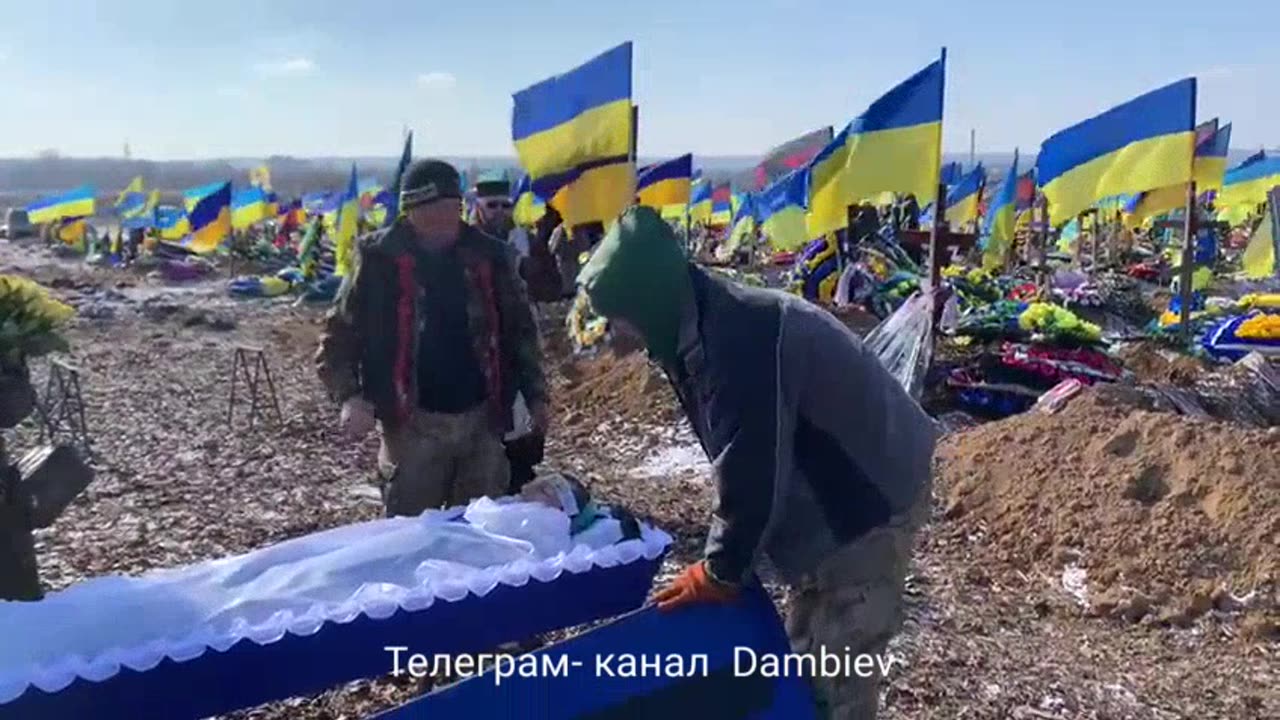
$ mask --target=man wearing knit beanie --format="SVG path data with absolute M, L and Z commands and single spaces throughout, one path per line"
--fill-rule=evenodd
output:
M 512 408 L 517 392 L 526 398 L 534 428 L 546 429 L 547 399 L 536 325 L 506 244 L 461 221 L 461 181 L 455 168 L 440 160 L 419 160 L 408 167 L 398 191 L 402 215 L 389 226 L 360 239 L 355 262 L 326 321 L 317 358 L 318 373 L 333 399 L 342 405 L 341 425 L 352 438 L 364 437 L 377 422 L 383 439 L 379 458 L 387 515 L 416 515 L 428 509 L 464 504 L 477 497 L 507 494 L 509 469 L 501 439 L 513 427 Z
M 609 230 L 577 278 L 598 313 L 643 339 L 652 360 L 662 365 L 710 459 L 718 497 L 703 557 L 655 595 L 660 610 L 673 610 L 692 603 L 731 602 L 745 584 L 753 583 L 760 556 L 766 556 L 789 587 L 791 600 L 787 629 L 796 654 L 883 655 L 902 618 L 902 591 L 915 532 L 928 515 L 936 425 L 852 332 L 827 312 L 794 296 L 771 290 L 746 288 L 689 263 L 670 226 L 650 207 L 633 207 Z M 833 718 L 874 718 L 878 706 L 877 677 L 813 677 L 820 700 Z

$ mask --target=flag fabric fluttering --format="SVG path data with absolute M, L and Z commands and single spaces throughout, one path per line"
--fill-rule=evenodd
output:
M 809 237 L 819 237 L 846 226 L 848 206 L 885 191 L 914 195 L 921 205 L 935 202 L 940 174 L 941 128 L 945 77 L 945 51 L 943 57 L 916 73 L 871 104 L 865 113 L 851 122 L 811 163 L 809 198 L 810 218 Z
M 686 154 L 673 159 L 647 167 L 637 178 L 637 192 L 638 204 L 660 209 L 665 206 L 689 203 L 690 199 L 692 171 L 692 154 Z
M 692 222 L 706 222 L 710 219 L 713 203 L 712 195 L 713 189 L 709 181 L 704 178 L 699 178 L 693 181 L 691 188 L 688 214 Z
M 350 273 L 355 249 L 355 241 L 358 229 L 358 220 L 360 212 L 356 168 L 353 163 L 347 189 L 343 196 L 339 209 L 334 239 L 335 255 L 335 274 L 344 277 Z
M 86 238 L 88 229 L 87 219 L 83 218 L 66 218 L 59 220 L 58 233 L 58 238 L 66 244 L 84 250 L 83 244 Z
M 115 204 L 117 208 L 123 205 L 126 199 L 131 195 L 135 194 L 140 195 L 144 193 L 143 177 L 139 175 L 134 178 L 119 194 Z
M 1196 129 L 1198 141 L 1193 162 L 1193 172 L 1197 193 L 1220 190 L 1225 176 L 1227 152 L 1229 148 L 1231 123 L 1217 128 L 1217 118 Z M 1140 193 L 1138 198 L 1127 207 L 1126 224 L 1132 227 L 1138 227 L 1148 219 L 1181 207 L 1185 207 L 1187 203 L 1187 187 L 1183 184 L 1176 184 Z M 1207 132 L 1202 128 L 1211 124 Z
M 1245 163 L 1226 172 L 1224 177 L 1222 189 L 1216 195 L 1216 203 L 1219 208 L 1236 208 L 1252 211 L 1254 207 L 1266 201 L 1267 194 L 1273 187 L 1280 186 L 1280 157 L 1266 157 L 1262 159 Z
M 203 198 L 222 189 L 224 185 L 230 186 L 230 182 L 215 182 L 187 189 L 183 193 L 184 207 L 190 214 L 198 202 Z
M 1268 159 L 1265 150 L 1259 150 L 1259 151 L 1249 156 L 1236 167 L 1243 168 L 1263 160 Z
M 1188 183 L 1192 177 L 1194 156 L 1196 79 L 1188 78 L 1150 92 L 1059 132 L 1044 141 L 1037 159 L 1037 179 L 1048 202 L 1050 224 L 1057 226 L 1075 217 L 1105 197 L 1142 192 L 1170 185 Z
M 513 214 L 513 222 L 518 226 L 529 228 L 534 226 L 546 212 L 545 202 L 533 192 L 529 176 L 524 173 L 512 190 Z
M 247 228 L 268 218 L 267 195 L 261 186 L 255 186 L 234 193 L 232 200 L 232 228 L 238 230 Z
M 963 176 L 963 164 L 957 161 L 953 161 L 942 166 L 939 177 L 940 182 L 950 187 L 959 183 Z
M 1277 277 L 1280 266 L 1276 261 L 1280 254 L 1280 200 L 1280 188 L 1273 188 L 1267 195 L 1268 199 L 1267 206 L 1262 219 L 1249 241 L 1242 258 L 1242 266 L 1246 279 L 1259 280 Z
M 722 247 L 726 256 L 730 257 L 753 235 L 756 225 L 756 199 L 754 194 L 748 193 L 743 196 L 734 212 L 727 241 Z
M 163 240 L 181 240 L 190 234 L 191 230 L 190 220 L 186 211 L 181 208 L 173 207 L 156 207 L 155 212 L 155 226 Z
M 711 211 L 707 222 L 711 225 L 721 227 L 729 225 L 733 218 L 733 194 L 730 184 L 725 183 L 718 186 L 713 187 L 711 197 Z
M 817 154 L 831 142 L 834 136 L 834 129 L 829 125 L 786 142 L 768 151 L 753 172 L 756 190 L 762 190 L 785 175 L 808 164 Z
M 978 221 L 979 211 L 979 203 L 985 183 L 985 168 L 979 163 L 973 169 L 966 174 L 949 190 L 947 198 L 946 219 L 951 227 L 958 229 L 967 224 Z
M 807 170 L 802 168 L 794 171 L 774 182 L 760 195 L 757 208 L 763 233 L 768 237 L 768 242 L 773 249 L 780 252 L 799 251 L 808 241 L 805 203 L 808 184 Z
M 389 196 L 386 205 L 386 215 L 383 222 L 384 226 L 388 226 L 399 217 L 399 194 L 403 176 L 412 158 L 412 146 L 413 134 L 410 130 L 405 137 L 402 153 L 389 188 Z
M 199 199 L 188 214 L 191 230 L 191 235 L 186 247 L 199 254 L 206 254 L 214 251 L 231 233 L 232 228 L 231 215 L 231 205 L 232 195 L 230 182 L 223 182 L 219 188 Z
M 93 187 L 86 185 L 63 193 L 39 198 L 26 207 L 30 222 L 34 224 L 50 223 L 65 218 L 87 217 L 94 215 L 96 210 L 96 194 Z
M 1033 205 L 1036 195 L 1036 190 L 1035 169 L 1031 168 L 1021 175 L 1018 179 L 1016 191 L 1016 208 L 1020 211 L 1030 209 Z
M 553 77 L 513 94 L 512 136 L 520 163 L 530 175 L 533 191 L 558 210 L 568 228 L 595 222 L 608 224 L 633 202 L 635 191 L 635 165 L 633 157 L 632 44 L 628 41 L 561 75 Z
M 989 271 L 1003 266 L 1007 255 L 1015 238 L 1017 203 L 1017 187 L 1021 178 L 1018 175 L 1018 152 L 1015 148 L 1013 161 L 1005 176 L 989 209 L 985 221 L 985 236 L 983 250 L 983 267 Z
M 260 188 L 264 190 L 271 190 L 271 184 L 269 167 L 265 164 L 249 170 L 249 182 L 251 186 Z

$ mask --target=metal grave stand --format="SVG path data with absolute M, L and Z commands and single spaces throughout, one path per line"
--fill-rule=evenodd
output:
M 91 440 L 85 418 L 85 409 L 81 389 L 79 368 L 59 359 L 51 359 L 44 393 L 36 405 L 41 421 L 41 442 L 54 442 L 61 433 L 69 436 L 72 444 L 83 452 L 86 458 L 92 456 Z
M 282 423 L 283 419 L 275 387 L 263 348 L 243 345 L 236 345 L 234 353 L 227 418 L 228 425 L 233 425 L 237 403 L 237 387 L 242 380 L 249 393 L 249 427 L 253 428 L 260 416 L 265 422 L 268 418 L 264 406 L 269 405 L 277 423 Z M 262 397 L 264 382 L 266 398 Z

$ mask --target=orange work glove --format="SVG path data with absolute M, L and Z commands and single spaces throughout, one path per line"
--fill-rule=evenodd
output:
M 736 598 L 738 590 L 736 586 L 718 581 L 708 572 L 705 561 L 700 561 L 686 567 L 673 581 L 656 593 L 654 599 L 660 611 L 670 611 L 692 603 L 721 603 Z

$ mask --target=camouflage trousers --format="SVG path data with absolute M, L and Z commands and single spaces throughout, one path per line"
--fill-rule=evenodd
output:
M 889 641 L 901 628 L 904 612 L 903 591 L 915 535 L 930 515 L 931 487 L 926 484 L 919 499 L 910 509 L 825 558 L 815 571 L 790 588 L 786 628 L 794 652 L 820 657 L 823 651 L 853 659 L 863 654 L 885 656 Z M 872 673 L 853 673 L 811 678 L 820 707 L 828 718 L 868 720 L 877 716 L 880 670 Z
M 388 516 L 409 516 L 421 514 L 425 510 L 462 505 L 482 496 L 496 497 L 508 493 L 510 470 L 503 443 L 491 428 L 486 407 L 482 406 L 462 414 L 442 414 L 416 411 L 410 421 L 390 432 L 383 429 L 378 468 L 383 481 L 383 497 Z

